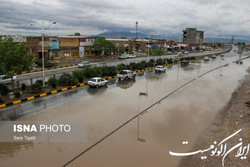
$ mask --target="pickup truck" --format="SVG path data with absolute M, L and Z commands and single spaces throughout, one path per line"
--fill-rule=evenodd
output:
M 123 80 L 121 79 L 126 80 L 130 78 L 134 79 L 136 75 L 133 71 L 127 70 L 123 70 L 118 74 L 117 75 L 118 80 Z

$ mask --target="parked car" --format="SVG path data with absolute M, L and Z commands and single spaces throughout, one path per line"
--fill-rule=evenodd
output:
M 96 87 L 97 88 L 101 86 L 107 86 L 108 81 L 103 79 L 99 77 L 93 77 L 95 78 L 91 78 L 88 82 L 88 86 L 91 87 Z
M 158 66 L 155 68 L 155 72 L 165 72 L 166 70 L 167 69 L 163 66 Z
M 209 57 L 207 56 L 205 56 L 204 59 L 204 61 L 209 61 Z
M 212 55 L 212 59 L 216 59 L 216 55 Z
M 4 75 L 0 75 L 0 83 L 5 83 L 3 84 L 11 83 L 12 79 L 13 79 L 14 82 L 16 80 L 16 76 L 14 76 L 11 78 L 10 76 Z
M 78 68 L 83 68 L 91 65 L 90 64 L 88 61 L 84 61 L 78 64 Z
M 123 70 L 118 74 L 117 75 L 118 80 L 126 80 L 130 78 L 133 78 L 134 79 L 136 75 L 133 71 L 127 70 Z
M 128 54 L 127 57 L 130 58 L 136 58 L 136 55 L 132 54 Z
M 102 62 L 99 63 L 95 66 L 102 67 L 106 67 L 108 65 L 106 63 Z
M 182 66 L 187 65 L 189 65 L 189 61 L 187 60 L 182 60 L 181 63 Z
M 118 58 L 120 59 L 124 59 L 128 58 L 129 55 L 126 53 L 121 54 Z

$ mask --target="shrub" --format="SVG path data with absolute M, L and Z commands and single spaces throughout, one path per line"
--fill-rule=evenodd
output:
M 119 64 L 116 66 L 116 70 L 120 72 L 121 71 L 126 69 L 126 65 L 124 64 Z
M 83 74 L 83 72 L 78 70 L 73 72 L 73 77 L 78 78 L 76 79 L 80 82 L 83 82 L 83 77 L 84 79 Z
M 43 80 L 38 80 L 34 83 L 39 83 L 42 87 L 43 85 Z
M 21 88 L 23 91 L 26 90 L 26 84 L 22 83 Z
M 6 95 L 10 92 L 9 91 L 8 87 L 4 84 L 0 84 L 0 94 L 2 95 Z
M 154 64 L 152 62 L 148 62 L 147 65 L 147 67 L 154 67 Z
M 103 67 L 102 70 L 102 75 L 101 73 L 102 78 L 104 76 L 114 76 L 118 73 L 116 73 L 116 68 L 113 66 L 106 66 L 108 67 Z
M 49 78 L 48 83 L 48 85 L 55 89 L 56 88 L 58 84 L 58 80 L 56 78 L 52 77 L 53 78 Z
M 154 59 L 150 59 L 151 64 L 152 63 L 155 63 L 155 60 Z
M 44 60 L 44 66 L 45 68 L 52 67 L 56 66 L 57 64 L 56 63 L 52 63 L 47 60 Z M 42 67 L 42 60 L 36 60 L 35 63 L 36 64 L 41 67 Z
M 129 66 L 131 70 L 136 70 L 137 68 L 137 64 L 133 62 L 132 63 L 131 62 Z
M 85 68 L 84 68 L 83 72 L 83 76 L 87 78 L 97 77 L 101 76 L 102 69 L 101 71 L 102 68 L 100 67 L 96 67 L 90 68 L 92 67 L 87 67 Z
M 158 59 L 156 62 L 157 65 L 163 65 L 164 63 L 165 62 L 161 59 Z
M 21 96 L 21 95 L 20 91 L 16 91 L 14 94 L 15 98 L 20 98 Z
M 172 58 L 168 59 L 167 60 L 167 64 L 172 64 L 173 62 Z
M 38 82 L 35 83 L 31 85 L 31 89 L 33 93 L 37 93 L 41 92 L 42 88 L 42 85 Z
M 64 74 L 59 78 L 58 82 L 60 86 L 72 86 L 77 84 L 77 82 L 76 78 L 73 77 L 69 74 Z
M 5 101 L 3 97 L 0 95 L 0 103 L 3 103 Z

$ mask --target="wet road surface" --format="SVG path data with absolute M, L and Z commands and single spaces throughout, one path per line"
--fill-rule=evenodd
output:
M 230 98 L 230 95 L 237 86 L 239 81 L 246 74 L 246 70 L 250 64 L 250 59 L 245 59 L 243 65 L 239 65 L 231 62 L 237 59 L 233 52 L 225 55 L 224 61 L 219 56 L 214 60 L 207 62 L 199 61 L 192 63 L 186 67 L 181 67 L 179 64 L 168 68 L 165 74 L 155 74 L 154 70 L 137 74 L 136 81 L 119 82 L 115 80 L 110 81 L 108 88 L 92 89 L 85 87 L 37 100 L 29 103 L 25 103 L 20 106 L 11 108 L 1 112 L 1 120 L 7 120 L 12 119 L 37 121 L 48 120 L 80 120 L 87 122 L 88 134 L 88 138 L 87 142 L 77 143 L 0 143 L 0 162 L 1 166 L 24 167 L 28 166 L 55 167 L 64 165 L 73 158 L 100 140 L 105 136 L 149 106 L 179 87 L 191 80 L 197 78 L 196 80 L 182 88 L 164 100 L 158 103 L 142 115 L 137 117 L 71 163 L 67 166 L 95 166 L 121 167 L 134 166 L 138 167 L 163 166 L 174 167 L 178 165 L 180 158 L 169 156 L 168 151 L 182 152 L 188 151 L 192 146 L 196 138 L 211 122 L 214 118 L 216 114 L 227 102 Z M 231 63 L 229 65 L 198 78 L 197 77 L 210 70 L 227 63 Z M 139 96 L 139 92 L 148 92 L 148 96 Z M 188 145 L 183 145 L 182 141 L 189 141 Z

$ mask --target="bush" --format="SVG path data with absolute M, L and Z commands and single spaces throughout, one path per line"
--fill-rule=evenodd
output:
M 81 84 L 83 81 L 84 77 L 83 76 L 83 72 L 78 70 L 73 72 L 73 77 L 75 77 Z
M 108 67 L 103 67 L 102 70 L 102 75 L 101 73 L 102 78 L 104 76 L 113 76 L 117 75 L 116 70 L 117 69 L 113 66 L 106 66 Z
M 154 67 L 154 64 L 152 62 L 148 62 L 147 65 L 147 67 Z
M 31 89 L 33 93 L 37 93 L 41 92 L 42 88 L 42 84 L 41 84 L 38 82 L 35 83 L 31 85 Z
M 42 87 L 43 85 L 43 80 L 38 80 L 34 83 L 39 83 Z
M 161 59 L 158 59 L 156 62 L 157 65 L 163 65 L 164 63 L 165 62 Z
M 119 64 L 116 66 L 116 70 L 119 72 L 126 69 L 126 65 L 124 64 Z
M 26 84 L 22 83 L 21 88 L 23 91 L 26 90 Z
M 53 78 L 49 78 L 48 83 L 48 85 L 55 89 L 56 88 L 58 84 L 58 80 L 56 78 L 52 77 Z
M 44 66 L 45 68 L 52 67 L 56 66 L 57 64 L 56 63 L 52 63 L 47 60 L 44 60 Z M 35 63 L 36 64 L 41 67 L 42 67 L 42 60 L 36 60 Z
M 59 78 L 58 82 L 60 86 L 72 86 L 77 84 L 77 79 L 73 77 L 69 74 L 64 74 Z
M 0 95 L 0 103 L 3 103 L 5 101 L 3 97 Z
M 155 60 L 154 59 L 150 59 L 151 64 L 152 63 L 155 63 Z
M 131 70 L 136 70 L 137 68 L 137 64 L 133 62 L 132 63 L 131 62 L 129 66 Z
M 0 84 L 0 94 L 2 95 L 6 95 L 10 92 L 9 91 L 8 87 L 4 84 Z
M 173 62 L 172 58 L 168 59 L 167 60 L 167 64 L 172 64 Z
M 84 68 L 83 72 L 83 76 L 87 78 L 98 77 L 102 76 L 101 75 L 102 70 L 101 69 L 103 68 L 99 67 L 95 67 L 91 68 L 92 67 L 87 67 L 85 68 Z
M 16 91 L 14 94 L 15 98 L 20 98 L 21 96 L 21 95 L 20 91 Z

